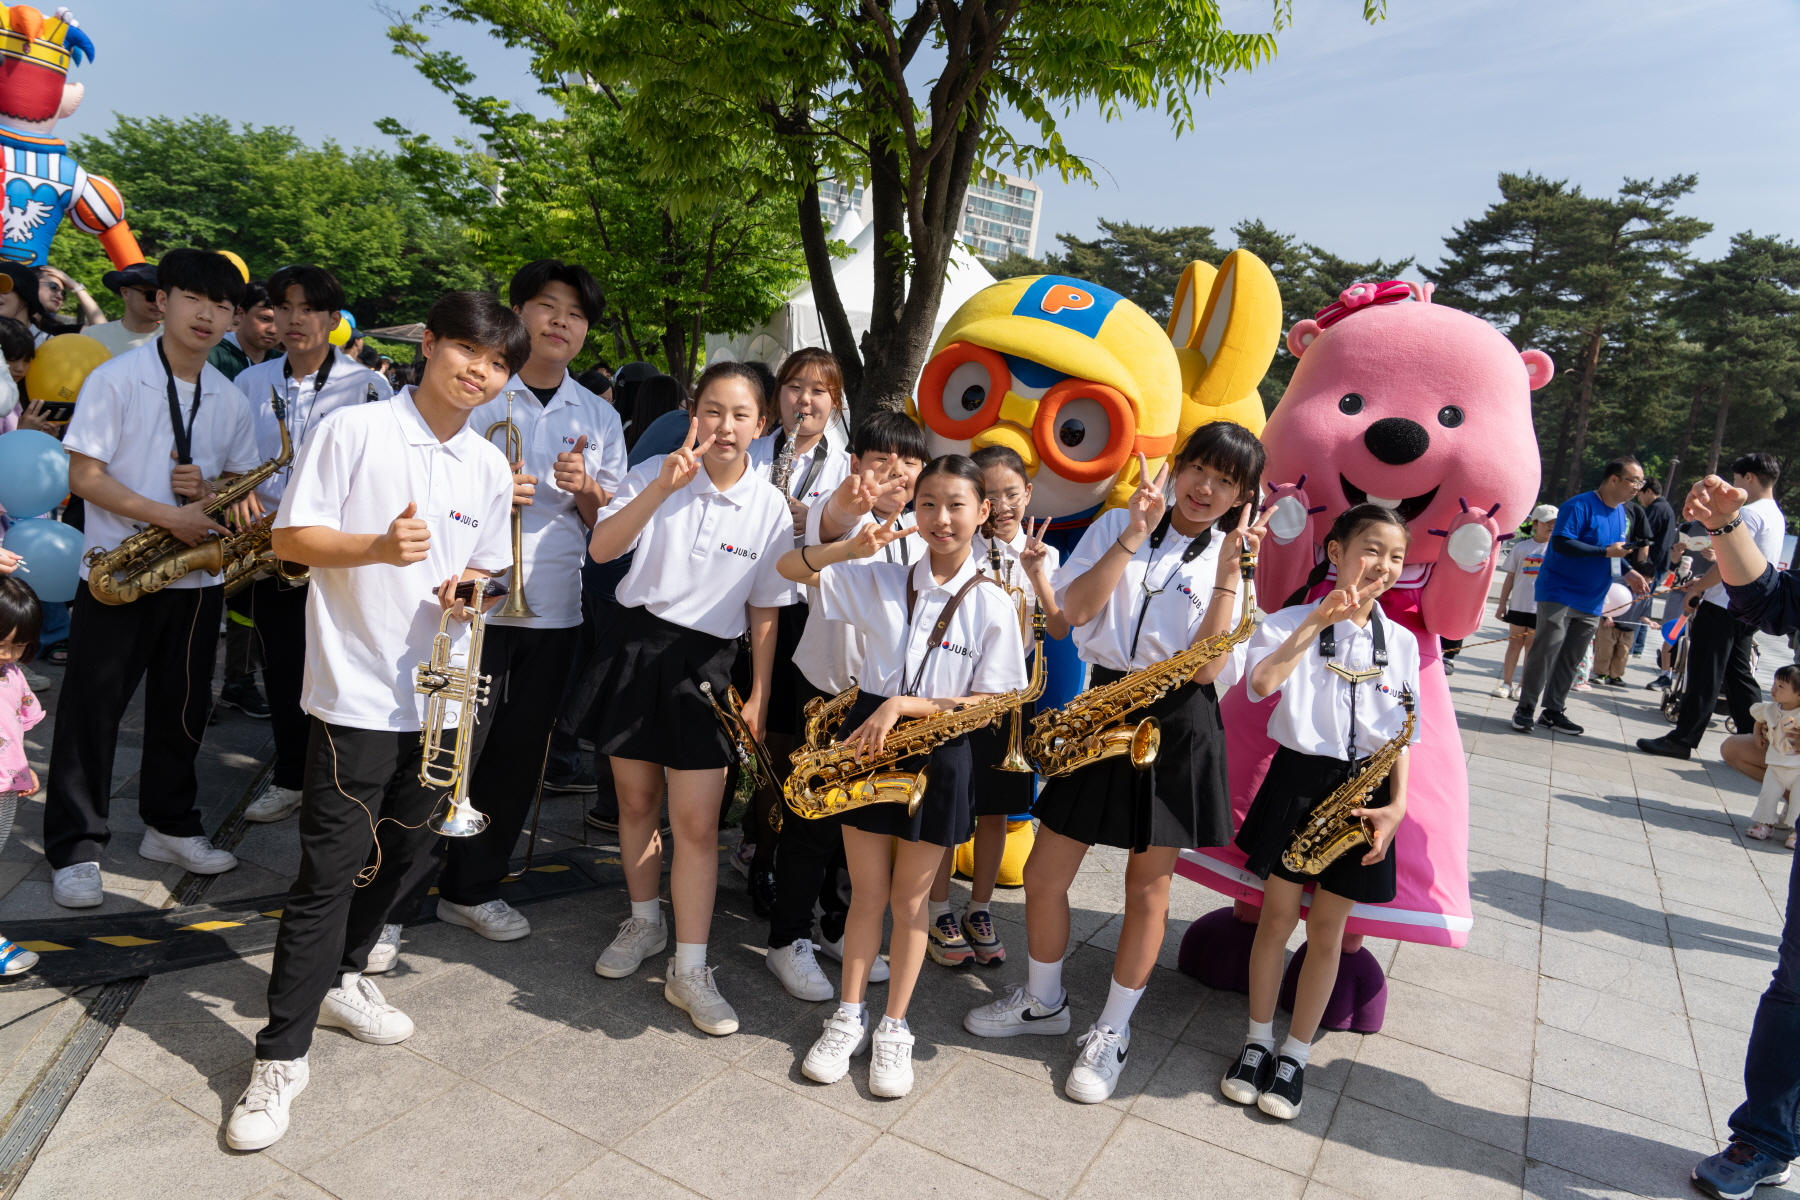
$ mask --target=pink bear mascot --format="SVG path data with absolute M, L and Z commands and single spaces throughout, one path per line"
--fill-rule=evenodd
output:
M 1467 863 L 1467 771 L 1438 639 L 1461 639 L 1476 631 L 1482 618 L 1503 529 L 1516 528 L 1536 498 L 1540 469 L 1529 394 L 1553 378 L 1551 358 L 1537 350 L 1518 351 L 1493 325 L 1467 313 L 1430 302 L 1431 286 L 1392 282 L 1351 286 L 1336 303 L 1290 330 L 1287 345 L 1300 362 L 1265 431 L 1271 517 L 1257 572 L 1258 601 L 1267 612 L 1282 606 L 1323 560 L 1322 539 L 1338 514 L 1364 500 L 1394 508 L 1413 533 L 1402 580 L 1379 600 L 1386 614 L 1417 634 L 1421 658 L 1421 741 L 1412 751 L 1407 817 L 1395 836 L 1399 890 L 1391 904 L 1356 906 L 1349 921 L 1338 988 L 1324 1020 L 1327 1028 L 1379 1029 L 1386 994 L 1379 967 L 1361 945 L 1364 934 L 1460 948 L 1472 926 Z M 1237 901 L 1195 923 L 1182 945 L 1182 969 L 1213 985 L 1242 990 L 1262 881 L 1242 869 L 1244 854 L 1228 846 L 1185 852 L 1179 871 Z M 1223 702 L 1235 818 L 1240 824 L 1277 748 L 1265 732 L 1275 699 L 1251 705 L 1240 682 Z M 1283 998 L 1288 1001 L 1304 947 L 1291 964 Z M 1330 574 L 1305 594 L 1313 600 L 1330 588 Z

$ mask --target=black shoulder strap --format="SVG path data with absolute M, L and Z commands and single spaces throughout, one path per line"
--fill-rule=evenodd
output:
M 930 656 L 940 644 L 954 615 L 965 597 L 977 585 L 994 582 L 978 572 L 961 587 L 945 605 L 933 627 L 928 645 L 911 682 L 904 691 L 905 695 L 915 695 Z M 916 606 L 917 592 L 912 580 L 912 573 L 909 569 L 907 591 L 907 637 L 909 641 Z

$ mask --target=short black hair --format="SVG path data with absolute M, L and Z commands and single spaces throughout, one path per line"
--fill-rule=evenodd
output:
M 490 293 L 469 291 L 451 291 L 443 294 L 431 307 L 425 321 L 426 329 L 437 337 L 463 341 L 500 350 L 510 371 L 515 374 L 526 364 L 530 355 L 530 336 L 519 316 Z
M 612 389 L 614 381 L 608 372 L 600 367 L 578 373 L 574 378 L 579 385 L 598 396 Z
M 970 484 L 979 500 L 986 501 L 987 495 L 984 475 L 981 468 L 968 456 L 960 454 L 946 454 L 933 459 L 925 465 L 915 483 L 914 495 L 918 496 L 918 491 L 929 479 L 939 475 L 946 475 L 961 479 Z
M 887 453 L 925 463 L 931 456 L 924 434 L 918 424 L 898 411 L 885 410 L 870 414 L 857 426 L 852 436 L 851 453 L 857 456 L 880 453 Z
M 753 359 L 737 364 L 760 382 L 763 397 L 762 406 L 765 429 L 772 430 L 781 425 L 777 377 L 776 372 L 763 361 Z
M 29 361 L 34 357 L 36 345 L 34 337 L 30 329 L 15 319 L 0 317 L 0 354 L 9 362 L 21 360 Z
M 239 306 L 244 311 L 273 306 L 264 283 L 253 281 L 245 285 L 243 298 Z
M 1773 676 L 1773 682 L 1783 683 L 1796 691 L 1800 691 L 1800 664 L 1789 663 L 1777 668 Z
M 382 355 L 372 347 L 365 346 L 357 357 L 359 362 L 365 367 L 372 369 L 377 368 L 382 360 Z
M 0 577 L 0 640 L 13 639 L 24 647 L 19 661 L 22 665 L 32 661 L 38 652 L 43 615 L 38 598 L 28 584 L 14 576 Z
M 1653 478 L 1647 475 L 1644 483 L 1639 491 L 1648 491 L 1656 495 L 1660 495 L 1661 491 L 1661 485 Z
M 169 251 L 157 265 L 157 289 L 164 292 L 186 291 L 217 302 L 241 306 L 245 282 L 237 266 L 222 255 L 211 251 L 189 248 L 183 248 Z
M 1630 467 L 1637 466 L 1641 467 L 1641 463 L 1635 457 L 1627 455 L 1609 461 L 1603 469 L 1602 480 L 1617 477 L 1623 478 Z
M 296 264 L 280 268 L 266 281 L 270 305 L 284 304 L 291 286 L 300 285 L 306 305 L 316 310 L 337 312 L 347 307 L 347 302 L 341 285 L 332 273 L 323 267 L 307 264 Z
M 1214 469 L 1238 487 L 1242 494 L 1253 495 L 1260 484 L 1266 460 L 1265 449 L 1259 439 L 1247 427 L 1232 421 L 1219 420 L 1206 423 L 1195 429 L 1176 455 L 1171 466 L 1172 474 L 1192 464 Z
M 1774 456 L 1766 452 L 1756 452 L 1740 456 L 1732 462 L 1730 469 L 1734 475 L 1753 475 L 1765 486 L 1773 486 L 1780 477 L 1780 464 Z
M 510 305 L 517 309 L 541 293 L 549 283 L 556 282 L 568 285 L 575 291 L 584 314 L 590 325 L 598 323 L 603 316 L 604 304 L 598 284 L 587 269 L 577 264 L 566 263 L 559 259 L 549 258 L 528 263 L 516 272 L 509 283 L 508 296 Z
M 999 466 L 1011 470 L 1029 485 L 1031 477 L 1023 458 L 1013 448 L 1003 445 L 984 446 L 970 455 L 973 462 L 984 471 L 990 467 Z

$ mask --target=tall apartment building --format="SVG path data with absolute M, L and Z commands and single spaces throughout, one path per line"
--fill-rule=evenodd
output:
M 999 180 L 978 178 L 972 181 L 965 202 L 960 238 L 977 258 L 993 263 L 1015 252 L 1034 256 L 1042 210 L 1042 191 L 1034 182 L 1006 175 Z M 831 229 L 846 212 L 855 209 L 867 220 L 870 216 L 868 200 L 863 185 L 849 187 L 830 179 L 819 182 L 819 203 L 826 227 Z

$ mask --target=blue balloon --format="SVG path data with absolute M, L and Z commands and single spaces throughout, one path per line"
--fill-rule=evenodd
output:
M 69 457 L 57 439 L 43 432 L 32 430 L 15 430 L 0 437 L 0 506 L 10 516 L 18 518 L 33 517 L 50 512 L 69 492 Z
M 3 547 L 26 560 L 14 577 L 28 583 L 41 602 L 65 602 L 74 600 L 80 585 L 79 567 L 82 554 L 83 534 L 72 527 L 51 519 L 26 519 L 15 522 L 4 537 Z

